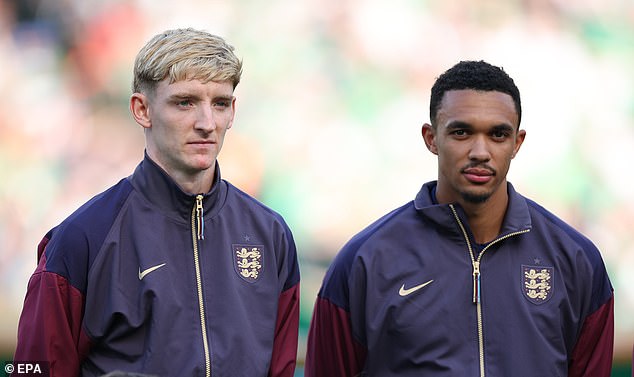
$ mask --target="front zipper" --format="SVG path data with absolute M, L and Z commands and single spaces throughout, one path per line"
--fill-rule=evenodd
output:
M 197 195 L 196 198 L 196 203 L 195 207 L 196 219 L 197 223 L 196 230 L 197 240 L 204 240 L 204 228 L 203 209 L 203 205 L 202 203 L 203 195 Z
M 203 195 L 196 195 L 196 201 L 192 211 L 191 220 L 191 227 L 193 246 L 195 268 L 198 299 L 199 304 L 200 320 L 202 332 L 202 336 L 205 359 L 205 377 L 211 377 L 211 365 L 209 348 L 206 327 L 206 321 L 202 287 L 201 273 L 199 259 L 199 242 L 204 240 L 204 235 L 203 202 L 202 204 Z
M 480 377 L 485 377 L 484 343 L 482 315 L 481 294 L 481 273 L 480 269 L 481 259 L 487 249 L 499 242 L 514 236 L 526 233 L 530 231 L 530 229 L 526 229 L 519 231 L 510 233 L 494 240 L 485 246 L 476 258 L 473 251 L 468 235 L 452 203 L 449 206 L 462 232 L 468 248 L 470 258 L 472 263 L 473 291 L 472 302 L 476 305 L 478 342 L 480 370 Z

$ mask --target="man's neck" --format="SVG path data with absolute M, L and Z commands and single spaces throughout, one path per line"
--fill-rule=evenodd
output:
M 191 172 L 192 173 L 177 169 L 171 169 L 159 159 L 153 156 L 149 150 L 146 150 L 147 156 L 150 159 L 164 171 L 180 188 L 184 192 L 192 195 L 209 193 L 213 185 L 216 171 L 215 170 L 216 164 L 211 165 L 208 169 Z
M 500 233 L 502 225 L 505 215 L 508 203 L 508 195 L 504 189 L 504 192 L 499 192 L 495 194 L 486 201 L 482 203 L 459 203 L 464 208 L 468 223 L 476 242 L 480 244 L 485 244 L 494 240 Z
M 193 176 L 189 175 L 172 176 L 172 177 L 182 190 L 187 193 L 192 195 L 199 194 L 204 194 L 208 193 L 211 189 L 213 185 L 214 179 L 215 170 L 212 166 L 212 168 L 202 171 L 198 174 Z

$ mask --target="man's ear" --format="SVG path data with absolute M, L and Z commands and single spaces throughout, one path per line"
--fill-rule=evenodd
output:
M 232 97 L 231 104 L 231 118 L 226 128 L 229 129 L 232 127 L 235 116 L 235 112 L 236 110 L 235 106 L 236 102 L 236 97 Z
M 148 129 L 151 128 L 149 101 L 148 97 L 144 94 L 136 92 L 138 93 L 133 93 L 130 99 L 130 110 L 135 121 L 144 128 Z
M 438 151 L 436 143 L 436 131 L 431 124 L 425 123 L 422 127 L 421 133 L 426 146 L 430 152 L 437 155 Z
M 523 143 L 526 136 L 526 131 L 524 130 L 519 130 L 517 135 L 516 137 L 514 150 L 511 158 L 513 159 L 519 151 L 521 146 Z

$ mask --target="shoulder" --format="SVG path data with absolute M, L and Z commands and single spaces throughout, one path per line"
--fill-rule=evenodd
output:
M 232 220 L 237 222 L 244 226 L 248 225 L 261 230 L 266 238 L 273 242 L 275 252 L 279 257 L 278 261 L 286 263 L 286 267 L 279 270 L 285 270 L 287 274 L 283 289 L 285 291 L 300 282 L 300 275 L 296 247 L 292 232 L 282 215 L 267 206 L 254 197 L 239 189 L 227 181 L 223 180 L 227 187 L 227 198 L 223 210 L 224 216 L 229 216 Z
M 224 180 L 227 186 L 227 204 L 244 213 L 249 213 L 250 216 L 255 216 L 258 220 L 276 223 L 280 224 L 284 228 L 289 229 L 283 216 L 257 199 L 233 185 L 229 181 Z
M 415 216 L 415 212 L 413 201 L 395 209 L 378 219 L 351 238 L 336 255 L 325 275 L 324 282 L 320 291 L 320 297 L 328 299 L 336 305 L 347 310 L 348 294 L 348 287 L 351 271 L 359 261 L 360 257 L 365 253 L 372 252 L 379 243 L 398 236 L 391 231 L 399 228 L 399 232 L 403 231 L 401 226 L 403 221 Z
M 82 291 L 85 289 L 85 280 L 79 277 L 85 274 L 100 249 L 103 242 L 132 191 L 132 187 L 127 180 L 123 178 L 120 182 L 94 197 L 80 207 L 47 234 L 48 242 L 45 249 L 46 259 L 46 271 L 56 273 L 70 280 L 71 284 Z
M 599 250 L 591 240 L 579 231 L 556 215 L 534 201 L 530 199 L 526 199 L 527 204 L 531 215 L 533 228 L 551 237 L 560 239 L 564 248 L 579 250 L 583 252 L 585 256 L 595 263 L 601 259 Z
M 96 195 L 70 215 L 64 222 L 74 224 L 80 228 L 89 228 L 93 230 L 105 224 L 109 224 L 113 218 L 117 216 L 121 209 L 124 205 L 134 188 L 127 179 L 123 179 L 117 183 L 104 191 Z
M 599 249 L 589 238 L 557 216 L 532 200 L 526 199 L 529 209 L 531 213 L 533 232 L 537 232 L 539 236 L 544 238 L 544 242 L 558 246 L 554 249 L 560 254 L 559 258 L 563 257 L 571 263 L 570 271 L 583 275 L 585 279 L 592 287 L 592 302 L 597 306 L 603 303 L 611 297 L 613 289 L 603 260 Z
M 403 224 L 415 216 L 416 212 L 412 201 L 389 212 L 375 221 L 351 238 L 341 251 L 357 254 L 363 247 L 373 243 L 382 241 L 386 237 L 393 238 L 392 228 L 397 228 L 401 229 Z
M 80 233 L 89 238 L 101 236 L 106 237 L 103 233 L 107 231 L 112 223 L 119 213 L 129 197 L 133 188 L 127 179 L 123 179 L 115 185 L 95 196 L 76 210 L 61 223 L 57 231 L 53 233 L 53 239 L 56 235 L 72 237 L 74 233 Z

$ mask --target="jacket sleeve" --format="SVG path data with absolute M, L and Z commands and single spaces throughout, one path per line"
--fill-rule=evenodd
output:
M 269 377 L 292 377 L 295 371 L 298 340 L 299 314 L 299 282 L 280 294 L 275 333 Z
M 614 333 L 614 299 L 613 294 L 608 301 L 601 306 L 593 313 L 585 319 L 580 335 L 574 349 L 570 363 L 568 377 L 609 377 L 611 373 L 613 353 Z
M 40 245 L 38 266 L 29 281 L 23 309 L 19 320 L 17 346 L 14 357 L 14 361 L 44 361 L 49 363 L 49 372 L 51 377 L 59 376 L 70 377 L 79 375 L 80 363 L 88 351 L 89 339 L 81 330 L 82 315 L 84 299 L 80 291 L 74 287 L 63 277 L 55 273 L 46 271 L 46 255 L 42 253 L 48 240 L 46 238 Z
M 367 353 L 365 347 L 356 340 L 352 334 L 350 314 L 327 299 L 318 296 L 316 301 L 308 337 L 305 371 L 305 376 L 310 377 L 356 376 L 363 370 Z
M 299 308 L 300 282 L 300 274 L 296 248 L 290 229 L 284 223 L 284 247 L 280 248 L 285 251 L 284 263 L 279 271 L 285 271 L 285 276 L 284 283 L 279 296 L 277 314 L 271 359 L 271 363 L 269 368 L 268 377 L 293 377 L 296 366 L 298 339 L 300 306 Z

